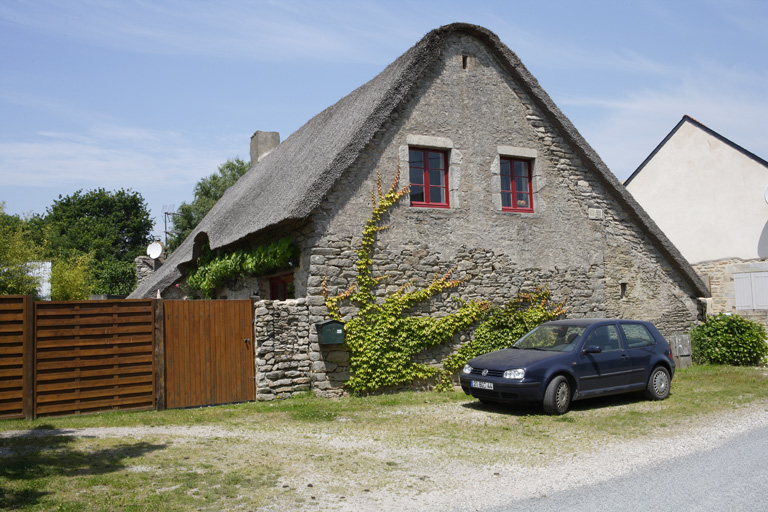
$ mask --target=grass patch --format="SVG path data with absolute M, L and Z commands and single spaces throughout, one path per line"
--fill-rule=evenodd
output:
M 616 396 L 576 402 L 566 416 L 544 416 L 537 408 L 485 406 L 459 392 L 447 393 L 410 392 L 333 400 L 306 395 L 285 400 L 179 410 L 103 413 L 85 416 L 0 421 L 0 510 L 135 510 L 167 511 L 245 509 L 331 509 L 345 496 L 378 492 L 423 492 L 446 475 L 457 475 L 456 465 L 471 464 L 480 451 L 496 463 L 537 465 L 590 448 L 590 443 L 673 434 L 715 416 L 755 403 L 768 404 L 768 369 L 701 366 L 676 372 L 669 399 L 651 403 L 638 395 Z M 74 437 L 70 430 L 94 427 L 114 427 L 110 434 Z M 26 431 L 22 436 L 2 434 L 12 429 Z M 474 471 L 493 470 L 481 464 Z

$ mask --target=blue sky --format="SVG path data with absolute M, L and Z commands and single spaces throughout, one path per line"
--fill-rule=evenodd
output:
M 158 222 L 154 233 L 162 234 L 162 210 L 192 199 L 194 184 L 230 157 L 249 158 L 249 138 L 255 130 L 279 131 L 283 139 L 322 110 L 373 77 L 433 28 L 456 21 L 480 24 L 495 32 L 517 55 L 621 181 L 626 178 L 686 114 L 766 160 L 768 155 L 768 0 L 537 1 L 364 1 L 195 1 L 3 0 L 0 4 L 0 197 L 9 213 L 41 213 L 58 197 L 85 188 L 130 188 L 143 194 Z

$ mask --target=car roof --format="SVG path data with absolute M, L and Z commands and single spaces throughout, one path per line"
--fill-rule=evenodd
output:
M 547 325 L 556 325 L 579 326 L 586 326 L 584 327 L 606 322 L 630 322 L 647 323 L 647 322 L 638 320 L 624 319 L 595 318 L 580 318 L 578 319 L 565 319 L 546 322 Z

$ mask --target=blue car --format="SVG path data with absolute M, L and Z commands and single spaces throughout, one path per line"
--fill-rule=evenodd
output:
M 469 361 L 460 374 L 461 385 L 465 393 L 483 402 L 516 403 L 541 403 L 546 414 L 564 414 L 575 400 L 620 393 L 643 391 L 650 400 L 664 400 L 669 394 L 675 365 L 669 345 L 653 324 L 643 321 L 600 319 L 576 319 L 548 322 L 540 325 L 521 338 L 509 348 L 482 355 Z

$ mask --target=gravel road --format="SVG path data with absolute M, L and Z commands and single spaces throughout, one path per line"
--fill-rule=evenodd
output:
M 714 449 L 727 445 L 737 439 L 768 432 L 768 402 L 758 402 L 734 411 L 722 414 L 682 430 L 664 431 L 663 435 L 622 440 L 613 435 L 602 444 L 599 439 L 585 440 L 583 451 L 549 459 L 533 465 L 514 462 L 514 456 L 507 456 L 500 460 L 481 456 L 460 459 L 444 451 L 418 446 L 405 442 L 395 445 L 352 436 L 331 435 L 327 432 L 303 430 L 301 426 L 289 425 L 279 429 L 250 430 L 209 426 L 175 427 L 119 427 L 72 429 L 55 433 L 79 437 L 126 438 L 191 446 L 203 439 L 221 439 L 234 438 L 251 446 L 278 446 L 290 438 L 293 451 L 302 457 L 295 465 L 297 469 L 283 473 L 279 485 L 291 490 L 306 510 L 334 510 L 339 512 L 448 510 L 455 511 L 560 510 L 570 497 L 577 497 L 583 507 L 572 510 L 595 510 L 591 500 L 595 489 L 613 489 L 633 481 L 634 475 L 646 475 L 678 464 L 681 472 L 697 470 L 701 465 L 716 464 L 718 459 L 707 458 Z M 326 450 L 364 450 L 368 456 L 381 462 L 360 469 L 359 473 L 350 471 L 341 479 L 319 461 L 314 463 L 309 455 L 319 448 Z M 662 491 L 668 495 L 691 489 L 688 485 L 669 481 Z M 0 432 L 0 437 L 19 435 L 46 435 L 52 432 L 36 430 L 20 432 Z M 466 410 L 452 410 L 459 405 L 447 405 L 438 414 L 471 414 Z M 277 502 L 273 507 L 259 510 L 285 510 L 288 502 Z M 621 506 L 622 510 L 647 510 L 636 500 L 637 507 Z M 396 468 L 387 467 L 386 461 L 399 461 Z M 375 486 L 368 484 L 379 480 L 386 484 Z M 750 449 L 743 442 L 740 449 Z M 648 489 L 638 489 L 641 495 Z M 550 503 L 558 506 L 547 509 Z

